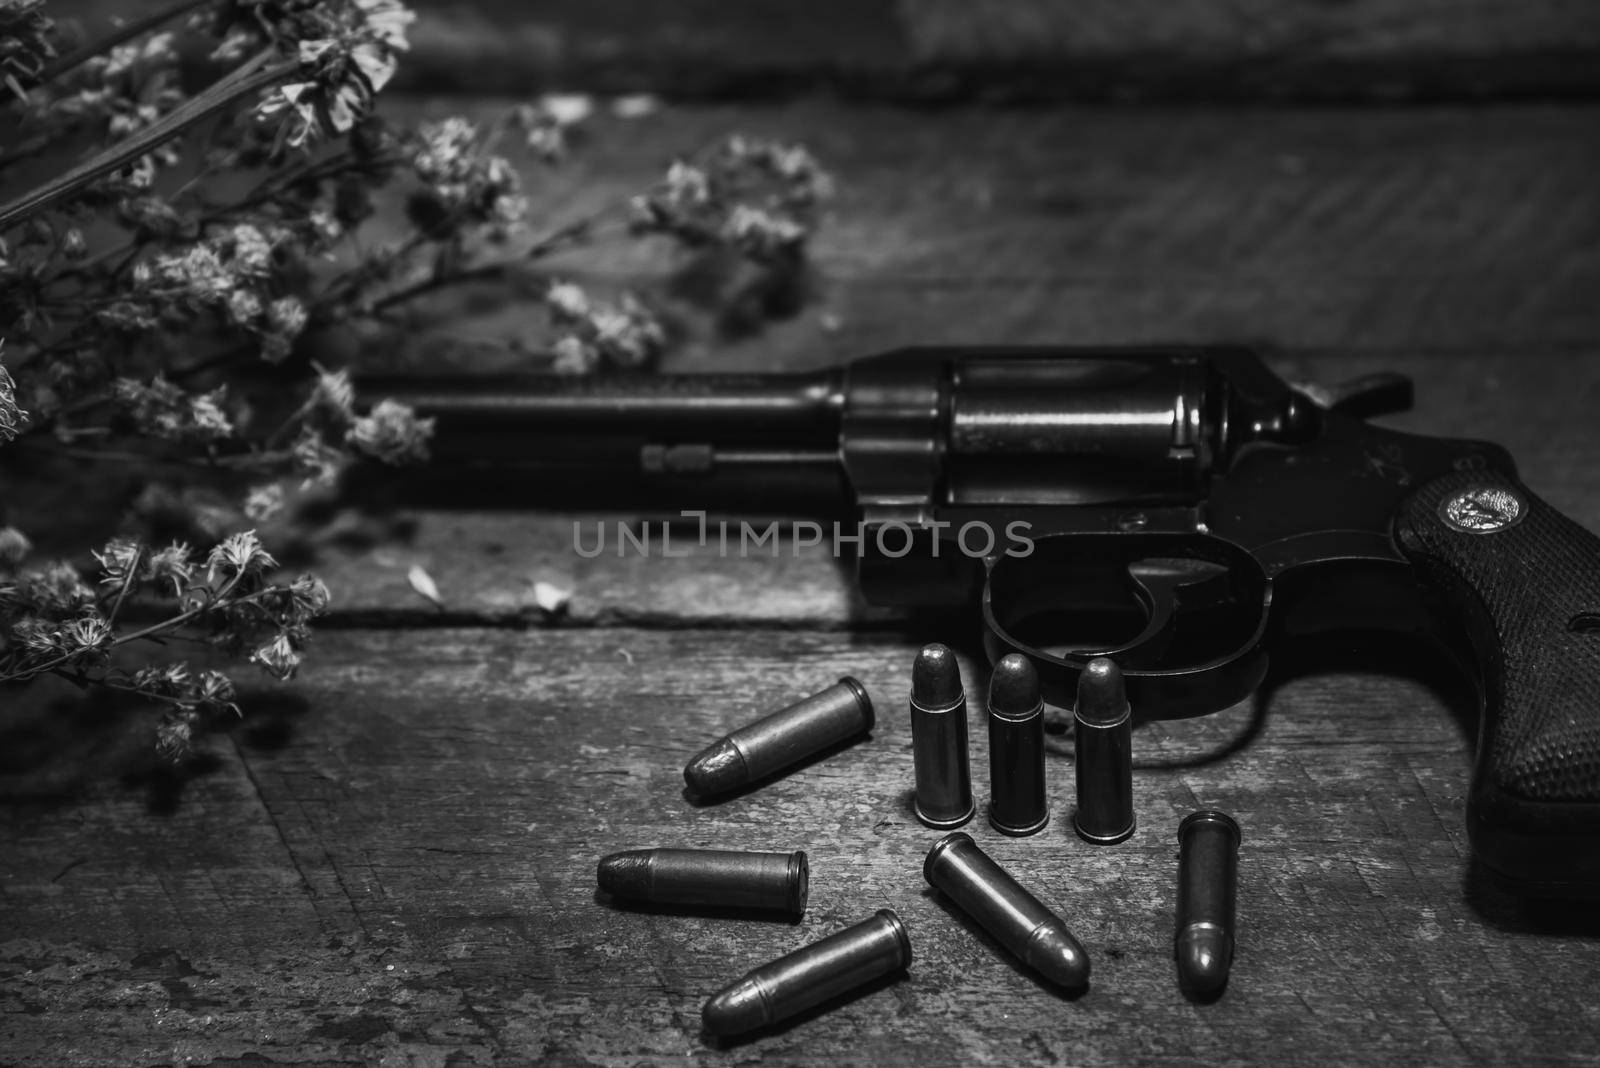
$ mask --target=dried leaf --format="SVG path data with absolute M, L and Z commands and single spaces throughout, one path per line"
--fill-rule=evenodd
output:
M 544 612 L 554 614 L 564 609 L 568 604 L 573 594 L 571 590 L 561 588 L 547 582 L 539 581 L 534 584 L 533 593 L 534 602 Z
M 436 583 L 426 570 L 419 565 L 413 565 L 408 572 L 407 579 L 414 591 L 437 606 L 442 608 L 443 604 L 441 596 Z

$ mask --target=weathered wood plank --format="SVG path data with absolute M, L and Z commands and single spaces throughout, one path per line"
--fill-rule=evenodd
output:
M 1462 800 L 1471 750 L 1459 692 L 1381 658 L 1299 660 L 1274 679 L 1262 707 L 1241 706 L 1205 720 L 1143 725 L 1136 731 L 1138 834 L 1122 847 L 1090 849 L 1066 829 L 1070 741 L 1051 737 L 1052 826 L 1034 839 L 1005 840 L 979 821 L 970 832 L 1067 918 L 1095 960 L 1091 992 L 1068 1003 L 1019 971 L 924 888 L 920 858 L 936 836 L 909 818 L 910 740 L 901 704 L 918 635 L 608 630 L 523 633 L 461 630 L 327 633 L 297 693 L 309 703 L 299 712 L 258 693 L 248 721 L 160 815 L 120 780 L 129 756 L 92 758 L 78 787 L 14 800 L 38 784 L 30 764 L 7 768 L 0 983 L 8 1058 L 69 1064 L 228 1059 L 347 1061 L 595 1063 L 778 1060 L 1012 1063 L 1576 1062 L 1600 1055 L 1600 1019 L 1586 994 L 1600 978 L 1600 942 L 1590 914 L 1556 908 L 1523 909 L 1479 881 L 1466 866 Z M 887 905 L 901 911 L 917 950 L 908 978 L 726 1052 L 701 1045 L 697 1011 L 710 991 L 748 967 Z M 808 849 L 813 873 L 810 913 L 798 924 L 617 910 L 594 896 L 593 863 L 605 851 L 658 844 Z M 847 671 L 860 674 L 881 704 L 874 737 L 719 806 L 693 807 L 680 796 L 683 759 L 721 730 Z M 1239 956 L 1228 995 L 1211 1006 L 1189 1005 L 1174 988 L 1170 951 L 1176 820 L 1199 803 L 1228 808 L 1244 825 Z M 982 728 L 974 731 L 974 775 L 986 795 Z
M 734 131 L 803 141 L 833 170 L 840 188 L 812 245 L 820 300 L 797 320 L 731 345 L 693 336 L 678 358 L 682 367 L 816 365 L 913 342 L 1261 341 L 1289 348 L 1427 351 L 1592 345 L 1600 316 L 1591 297 L 1600 282 L 1600 200 L 1591 177 L 1600 166 L 1593 114 L 1584 108 L 1422 109 L 1375 113 L 1347 110 L 949 110 L 932 113 L 810 102 L 783 108 L 675 108 L 639 122 L 601 119 L 571 164 L 552 172 L 531 164 L 527 180 L 543 230 L 623 201 L 655 180 L 667 161 Z M 519 338 L 536 349 L 542 335 L 522 299 L 498 300 L 491 289 L 437 305 L 443 320 L 419 339 L 424 352 L 475 338 Z M 552 268 L 602 283 L 639 284 L 683 264 L 663 248 L 631 242 L 565 255 Z M 396 116 L 497 113 L 497 104 L 435 100 L 394 107 Z

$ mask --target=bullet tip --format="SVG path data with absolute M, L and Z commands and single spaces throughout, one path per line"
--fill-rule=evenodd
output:
M 1204 997 L 1218 994 L 1227 983 L 1232 957 L 1232 938 L 1220 927 L 1195 925 L 1180 933 L 1176 945 L 1177 970 L 1180 986 L 1185 992 L 1194 996 Z
M 739 980 L 715 994 L 705 1004 L 702 1011 L 703 1029 L 710 1034 L 720 1036 L 740 1034 L 761 1027 L 769 1021 L 759 985 L 748 977 Z
M 690 793 L 697 798 L 704 798 L 726 793 L 747 784 L 749 776 L 742 754 L 730 740 L 723 738 L 704 749 L 693 757 L 684 768 L 684 778 Z
M 1069 991 L 1080 992 L 1088 987 L 1091 968 L 1087 953 L 1074 936 L 1063 926 L 1048 924 L 1039 928 L 1028 942 L 1026 957 L 1027 963 L 1053 983 Z
M 1108 725 L 1116 723 L 1129 713 L 1129 709 L 1122 672 L 1109 657 L 1097 657 L 1090 660 L 1079 676 L 1075 714 L 1078 719 L 1093 725 Z
M 1021 718 L 1035 712 L 1041 705 L 1040 686 L 1036 670 L 1026 657 L 1013 652 L 1002 658 L 995 666 L 990 682 L 989 705 L 990 711 L 998 715 Z
M 951 650 L 943 644 L 933 643 L 923 647 L 915 659 L 912 670 L 911 701 L 920 707 L 926 709 L 944 709 L 952 707 L 961 701 L 964 695 L 957 661 Z
M 650 877 L 649 850 L 631 850 L 611 854 L 601 859 L 597 867 L 597 881 L 599 890 L 616 897 L 648 897 Z

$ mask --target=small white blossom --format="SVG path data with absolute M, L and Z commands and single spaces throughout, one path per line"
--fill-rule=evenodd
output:
M 152 552 L 145 564 L 146 577 L 159 586 L 162 582 L 171 583 L 174 598 L 181 596 L 192 581 L 193 569 L 190 560 L 190 547 L 182 542 L 173 542 L 165 548 Z
M 212 549 L 207 561 L 208 570 L 214 575 L 222 575 L 230 578 L 239 574 L 256 573 L 277 566 L 274 558 L 264 550 L 254 530 L 237 533 L 225 539 Z
M 545 301 L 557 322 L 574 322 L 586 318 L 590 312 L 590 303 L 587 293 L 579 286 L 566 282 L 556 282 L 549 287 L 545 295 Z
M 436 421 L 432 418 L 419 418 L 410 407 L 390 399 L 384 399 L 374 406 L 368 415 L 357 418 L 346 434 L 346 443 L 363 454 L 389 464 L 397 464 L 426 459 L 428 440 L 431 436 Z
M 8 442 L 15 439 L 21 427 L 27 422 L 28 414 L 17 405 L 15 395 L 16 384 L 6 368 L 0 363 L 0 442 Z M 3 341 L 0 341 L 0 352 L 3 352 Z
M 312 403 L 342 421 L 353 419 L 354 388 L 347 370 L 341 370 L 331 372 L 319 370 L 317 382 L 312 393 Z
M 20 563 L 32 550 L 32 542 L 23 532 L 12 526 L 0 527 L 0 566 L 13 567 Z
M 283 486 L 278 483 L 268 483 L 252 487 L 248 492 L 243 508 L 245 516 L 254 522 L 266 522 L 281 513 L 287 502 Z
M 257 664 L 274 677 L 287 681 L 294 676 L 302 659 L 301 654 L 295 649 L 290 637 L 281 631 L 275 638 L 255 650 L 249 657 L 250 661 Z
M 236 325 L 247 326 L 254 322 L 262 313 L 262 303 L 254 292 L 244 289 L 239 289 L 230 294 L 227 301 L 228 316 Z
M 142 554 L 142 544 L 135 538 L 117 537 L 108 542 L 103 548 L 92 553 L 102 569 L 101 585 L 118 587 L 128 584 L 135 576 Z

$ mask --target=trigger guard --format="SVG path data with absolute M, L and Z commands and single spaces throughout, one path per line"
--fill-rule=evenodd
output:
M 1121 666 L 1135 714 L 1146 719 L 1186 718 L 1215 712 L 1244 700 L 1259 687 L 1269 665 L 1263 644 L 1272 600 L 1271 580 L 1252 555 L 1234 543 L 1208 535 L 1153 532 L 1137 534 L 1076 533 L 1036 536 L 1034 552 L 1044 551 L 1067 562 L 1069 573 L 1080 559 L 1115 561 L 1144 596 L 1140 599 L 1150 615 L 1138 634 L 1125 642 L 1095 651 L 1050 652 L 1019 638 L 1012 629 L 1019 620 L 1009 620 L 1004 596 L 995 592 L 1002 570 L 1024 572 L 1023 583 L 1032 589 L 1026 558 L 1002 557 L 988 559 L 982 597 L 985 648 L 991 663 L 1012 652 L 1027 656 L 1037 669 L 1045 701 L 1061 709 L 1075 705 L 1078 676 L 1092 657 L 1107 654 Z M 1226 573 L 1239 616 L 1251 616 L 1236 646 L 1196 663 L 1175 665 L 1166 662 L 1181 610 L 1183 582 L 1155 583 L 1142 580 L 1132 569 L 1137 562 L 1162 558 L 1195 560 L 1216 564 Z

